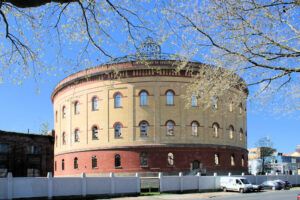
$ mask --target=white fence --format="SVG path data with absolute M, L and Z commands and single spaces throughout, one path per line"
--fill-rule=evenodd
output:
M 81 177 L 52 177 L 52 173 L 48 173 L 48 177 L 30 177 L 14 178 L 10 172 L 6 178 L 0 178 L 0 199 L 30 198 L 33 197 L 46 197 L 50 198 L 58 196 L 82 196 L 84 197 L 88 195 L 100 195 L 131 194 L 140 194 L 140 178 L 138 172 L 135 177 L 115 177 L 113 173 L 110 174 L 110 177 L 86 177 L 84 172 Z
M 0 178 L 0 199 L 30 198 L 35 197 L 46 197 L 50 198 L 60 196 L 74 196 L 101 195 L 130 194 L 139 194 L 141 189 L 139 173 L 137 173 L 135 177 L 115 177 L 112 172 L 109 177 L 86 177 L 84 172 L 81 177 L 52 177 L 52 173 L 48 173 L 48 177 L 43 177 L 33 178 L 29 177 L 17 178 L 12 177 L 12 173 L 8 173 L 7 178 Z M 178 176 L 164 176 L 159 172 L 159 188 L 160 192 L 173 191 L 192 191 L 213 190 L 220 189 L 220 177 L 215 174 L 214 176 L 201 176 L 198 174 L 195 176 L 184 176 L 180 172 Z M 260 175 L 256 176 L 252 175 L 246 175 L 245 177 L 252 183 L 259 184 L 267 180 L 273 180 L 278 179 L 287 180 L 294 185 L 300 185 L 300 175 L 288 175 L 284 176 L 280 175 L 268 176 L 264 176 Z

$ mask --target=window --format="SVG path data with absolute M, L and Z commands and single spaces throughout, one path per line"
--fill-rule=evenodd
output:
M 65 145 L 66 143 L 66 134 L 67 133 L 63 132 L 62 137 L 62 144 Z
M 140 93 L 140 105 L 142 106 L 147 105 L 147 92 L 144 91 Z
M 232 125 L 230 125 L 229 128 L 229 138 L 232 139 L 233 139 L 234 135 L 234 129 Z
M 192 121 L 192 136 L 197 136 L 198 134 L 198 128 L 199 124 L 198 123 L 194 121 L 193 123 Z
M 243 155 L 241 161 L 241 166 L 244 167 L 245 166 L 245 162 L 244 157 Z
M 219 125 L 216 123 L 214 123 L 213 126 L 213 135 L 214 137 L 218 137 L 219 136 L 218 133 Z
M 0 153 L 8 153 L 8 144 L 0 144 Z
M 92 131 L 92 140 L 97 140 L 98 138 L 98 130 L 97 126 L 93 126 Z
M 115 125 L 115 138 L 120 138 L 121 136 L 121 126 L 119 123 Z
M 197 99 L 195 95 L 192 95 L 191 98 L 191 106 L 194 106 L 192 107 L 197 106 Z
M 220 164 L 219 159 L 219 154 L 215 154 L 215 165 L 219 165 Z
M 65 118 L 66 116 L 66 107 L 64 105 L 62 108 L 62 118 Z
M 174 93 L 172 91 L 168 91 L 166 95 L 167 97 L 167 105 L 174 105 Z
M 56 110 L 55 115 L 55 121 L 57 124 L 58 118 L 58 112 Z
M 66 169 L 65 168 L 64 158 L 63 160 L 62 158 L 62 170 Z
M 29 145 L 31 146 L 27 146 L 27 154 L 41 154 L 41 146 Z
M 115 108 L 120 108 L 121 106 L 121 95 L 120 94 L 116 94 L 114 98 L 114 102 Z
M 78 158 L 76 156 L 74 159 L 74 169 L 78 169 Z
M 96 156 L 92 156 L 92 167 L 93 169 L 97 168 L 97 157 Z
M 240 140 L 242 143 L 243 139 L 243 129 L 240 129 Z
M 140 136 L 147 136 L 147 129 L 148 125 L 147 122 L 143 122 L 141 123 L 140 124 Z
M 98 98 L 97 97 L 93 97 L 92 100 L 92 111 L 94 111 L 98 110 Z
M 167 159 L 168 162 L 169 167 L 170 166 L 174 166 L 174 157 L 173 153 L 169 152 L 171 153 L 168 153 L 168 161 Z
M 79 114 L 79 103 L 77 100 L 74 104 L 74 112 L 75 116 L 77 114 Z
M 55 144 L 57 148 L 58 145 L 58 136 L 56 134 L 55 139 Z
M 55 169 L 53 170 L 57 171 L 57 162 L 55 160 L 55 166 L 54 167 Z
M 119 154 L 118 154 L 116 155 L 115 156 L 115 168 L 120 168 L 121 166 L 121 158 Z
M 235 166 L 235 156 L 233 155 L 231 155 L 231 166 Z
M 243 108 L 243 106 L 241 102 L 239 105 L 239 113 L 242 114 Z
M 174 126 L 175 126 L 174 122 L 170 121 L 168 121 L 167 124 L 167 135 L 174 135 Z
M 77 128 L 74 132 L 74 142 L 79 142 L 79 131 Z
M 229 101 L 229 111 L 232 112 L 233 110 L 233 103 L 231 99 Z
M 212 107 L 213 109 L 217 109 L 218 107 L 218 100 L 214 95 L 212 98 Z
M 140 164 L 143 168 L 144 167 L 148 166 L 147 159 L 147 154 L 145 153 L 141 153 L 140 156 Z

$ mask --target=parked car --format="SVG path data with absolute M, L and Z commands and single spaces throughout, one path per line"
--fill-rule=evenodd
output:
M 261 184 L 255 185 L 257 184 L 252 184 L 253 188 L 253 191 L 255 191 L 259 192 L 263 190 L 264 190 L 264 186 Z
M 280 182 L 282 185 L 282 189 L 286 189 L 287 190 L 291 188 L 291 184 L 287 181 L 283 181 L 283 180 L 278 179 L 273 181 Z
M 225 191 L 237 191 L 242 193 L 251 191 L 253 190 L 253 186 L 252 185 L 246 178 L 240 177 L 232 177 L 228 176 L 230 177 L 221 177 L 220 180 L 220 185 L 224 192 Z
M 280 182 L 274 181 L 265 181 L 261 184 L 263 185 L 265 189 L 280 190 L 283 188 L 282 184 Z

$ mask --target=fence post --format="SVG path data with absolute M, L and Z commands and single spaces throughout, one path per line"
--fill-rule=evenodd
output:
M 138 173 L 136 173 L 136 178 L 137 186 L 136 190 L 137 188 L 137 193 L 140 194 L 141 192 L 141 185 L 140 174 Z
M 53 181 L 52 172 L 48 172 L 47 176 L 48 182 L 48 199 L 52 199 L 53 195 Z
M 197 173 L 198 181 L 198 190 L 200 193 L 200 185 L 201 183 L 200 182 L 201 178 L 200 180 L 201 173 L 199 172 Z
M 163 176 L 162 172 L 159 172 L 159 192 L 162 193 L 163 191 Z
M 111 189 L 111 194 L 115 194 L 115 182 L 114 177 L 115 177 L 113 172 L 111 172 L 110 175 Z
M 8 172 L 7 177 L 7 199 L 9 200 L 13 199 L 13 177 L 11 172 Z
M 183 176 L 182 172 L 179 172 L 179 177 L 180 187 L 180 191 L 183 192 Z
M 82 197 L 86 197 L 87 191 L 86 192 L 87 185 L 86 174 L 83 172 L 81 176 L 82 178 L 82 182 L 81 180 L 82 186 Z

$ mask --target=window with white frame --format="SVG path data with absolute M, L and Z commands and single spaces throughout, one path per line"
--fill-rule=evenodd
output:
M 233 155 L 231 155 L 231 166 L 235 166 L 235 156 Z
M 79 131 L 77 128 L 74 132 L 74 142 L 79 142 Z
M 219 165 L 220 164 L 219 159 L 219 154 L 215 154 L 214 161 L 215 159 L 215 165 Z
M 167 159 L 169 167 L 170 166 L 174 166 L 174 157 L 173 153 L 169 152 L 168 155 L 168 159 Z
M 244 156 L 242 156 L 241 161 L 241 166 L 244 167 L 245 165 L 245 161 Z
M 174 93 L 172 91 L 168 91 L 166 95 L 167 99 L 167 105 L 174 105 Z
M 175 125 L 174 122 L 170 121 L 168 121 L 167 124 L 167 135 L 174 135 L 174 129 Z
M 121 95 L 120 94 L 116 94 L 114 98 L 114 102 L 115 108 L 120 108 L 121 106 Z
M 198 128 L 199 124 L 198 123 L 194 121 L 193 123 L 192 121 L 192 136 L 197 136 L 198 134 Z
M 93 140 L 97 140 L 98 138 L 98 130 L 97 126 L 93 126 L 92 131 L 92 138 Z
M 140 136 L 147 136 L 147 128 L 148 126 L 146 122 L 142 122 L 140 125 Z
M 229 111 L 232 112 L 233 112 L 233 102 L 230 98 L 229 103 Z
M 97 97 L 93 97 L 92 100 L 92 110 L 94 111 L 98 110 L 98 98 Z
M 213 135 L 214 137 L 218 137 L 219 135 L 218 131 L 219 133 L 219 125 L 216 123 L 214 123 L 213 126 Z
M 140 93 L 140 105 L 142 106 L 147 105 L 147 92 L 144 91 Z
M 115 125 L 115 138 L 120 138 L 121 136 L 121 126 L 119 123 Z

